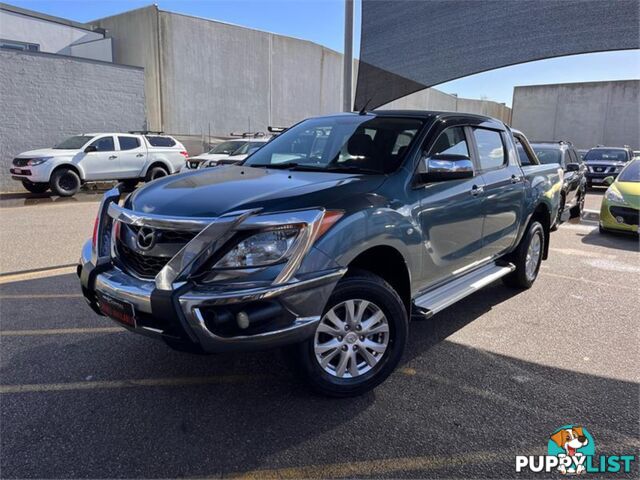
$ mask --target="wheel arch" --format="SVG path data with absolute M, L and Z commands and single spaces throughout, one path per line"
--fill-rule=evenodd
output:
M 347 276 L 359 270 L 364 270 L 379 276 L 392 286 L 404 303 L 407 313 L 410 317 L 411 307 L 411 273 L 406 260 L 400 251 L 389 245 L 377 245 L 369 248 L 357 254 L 348 264 Z
M 60 163 L 53 168 L 49 176 L 50 181 L 55 172 L 62 169 L 68 169 L 74 171 L 79 177 L 82 183 L 84 183 L 85 179 L 84 171 L 78 166 L 72 163 Z
M 168 173 L 170 176 L 173 172 L 173 169 L 169 162 L 163 159 L 156 159 L 148 165 L 142 173 L 141 178 L 145 178 L 148 172 L 153 168 L 157 166 L 163 167 Z

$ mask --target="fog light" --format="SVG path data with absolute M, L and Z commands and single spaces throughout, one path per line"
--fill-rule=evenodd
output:
M 623 217 L 619 216 L 618 216 L 614 219 L 616 219 L 617 223 L 621 224 L 625 222 L 624 221 Z
M 236 318 L 237 324 L 240 329 L 245 329 L 249 327 L 249 318 L 246 312 L 242 311 L 236 315 Z

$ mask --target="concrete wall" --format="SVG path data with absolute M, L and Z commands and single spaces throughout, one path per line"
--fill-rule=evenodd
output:
M 508 124 L 511 124 L 511 109 L 503 104 L 487 100 L 481 100 L 461 98 L 440 91 L 434 88 L 429 88 L 401 98 L 387 104 L 378 108 L 383 110 L 396 109 L 408 109 L 431 110 L 453 111 L 486 115 L 499 119 Z
M 513 127 L 522 130 L 531 140 L 567 140 L 573 142 L 576 147 L 586 149 L 599 144 L 610 146 L 630 145 L 635 149 L 640 149 L 640 80 L 597 82 L 516 87 L 514 91 L 513 108 Z
M 145 8 L 98 20 L 94 24 L 107 30 L 114 39 L 114 62 L 145 67 L 148 127 L 177 135 L 196 137 L 209 136 L 228 136 L 231 131 L 266 130 L 268 125 L 289 125 L 307 117 L 341 110 L 341 89 L 342 55 L 314 43 L 229 24 L 158 10 L 154 5 Z
M 0 8 L 0 38 L 8 40 L 15 40 L 23 42 L 39 44 L 42 52 L 55 53 L 72 56 L 71 45 L 96 40 L 103 38 L 103 34 L 85 29 L 79 28 L 5 10 Z
M 97 26 L 107 30 L 107 34 L 113 38 L 113 61 L 119 64 L 136 66 L 144 68 L 144 89 L 146 101 L 146 116 L 149 130 L 162 130 L 160 82 L 158 21 L 157 6 L 150 6 L 92 22 Z
M 69 136 L 83 132 L 124 131 L 144 128 L 144 108 L 143 71 L 138 68 L 48 54 L 19 52 L 0 50 L 0 191 L 21 190 L 21 184 L 10 179 L 9 169 L 12 158 L 24 151 L 52 146 Z

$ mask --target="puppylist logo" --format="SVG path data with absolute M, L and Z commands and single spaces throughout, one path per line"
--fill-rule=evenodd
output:
M 532 456 L 516 455 L 516 472 L 528 471 L 535 472 L 544 472 L 548 473 L 555 470 L 565 475 L 578 475 L 588 473 L 603 473 L 630 472 L 632 464 L 635 460 L 635 455 L 614 455 L 608 456 L 602 455 L 596 458 L 595 451 L 595 442 L 592 436 L 585 427 L 574 425 L 565 425 L 552 433 L 549 438 L 547 446 L 547 455 Z

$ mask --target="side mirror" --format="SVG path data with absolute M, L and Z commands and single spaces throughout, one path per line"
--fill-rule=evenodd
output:
M 608 176 L 603 179 L 603 183 L 609 186 L 614 182 L 615 178 L 612 176 Z
M 88 145 L 84 150 L 85 153 L 96 152 L 98 151 L 97 147 L 93 145 Z
M 580 170 L 580 165 L 577 163 L 568 163 L 566 166 L 566 171 L 569 172 L 576 172 Z
M 421 160 L 422 164 L 421 166 L 420 179 L 424 183 L 470 178 L 474 176 L 474 171 L 473 164 L 469 157 L 463 155 L 445 154 L 438 154 L 428 157 L 424 156 Z

